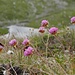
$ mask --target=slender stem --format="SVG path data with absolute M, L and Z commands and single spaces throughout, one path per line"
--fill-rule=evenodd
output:
M 60 38 L 59 38 L 55 35 L 54 34 L 55 39 L 59 42 L 63 49 L 63 54 L 65 49 L 64 47 L 61 41 L 60 42 Z
M 44 36 L 42 34 L 41 39 L 43 44 L 45 45 L 45 43 L 43 39 Z
M 10 63 L 11 67 L 13 70 L 15 74 L 16 75 L 17 75 L 17 74 L 12 65 L 12 55 L 10 55 Z
M 49 37 L 49 33 L 48 36 L 46 44 L 46 59 L 48 56 L 48 45 Z

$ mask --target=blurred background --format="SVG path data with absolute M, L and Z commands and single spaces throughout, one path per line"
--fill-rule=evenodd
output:
M 60 28 L 64 28 L 63 27 L 71 25 L 70 20 L 71 17 L 75 16 L 75 0 L 0 0 L 0 34 L 4 34 L 8 33 L 8 29 L 5 27 L 12 25 L 17 25 L 31 27 L 38 28 L 40 26 L 40 22 L 44 19 L 46 19 L 50 22 L 49 23 L 50 28 L 51 26 L 55 26 Z

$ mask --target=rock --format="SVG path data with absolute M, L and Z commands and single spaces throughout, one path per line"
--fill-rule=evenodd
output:
M 75 25 L 72 25 L 68 27 L 72 30 L 75 30 Z
M 26 27 L 11 25 L 13 26 L 9 26 L 6 28 L 9 28 L 9 33 L 0 37 L 0 38 L 9 39 L 13 37 L 18 38 L 25 38 L 30 37 L 36 35 L 40 35 L 42 33 L 39 33 L 39 29 L 35 29 L 30 27 Z

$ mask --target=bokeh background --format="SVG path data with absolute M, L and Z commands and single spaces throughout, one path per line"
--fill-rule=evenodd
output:
M 6 27 L 10 25 L 18 25 L 22 26 L 20 25 L 31 27 L 38 28 L 40 25 L 41 20 L 46 19 L 49 21 L 49 26 L 56 26 L 62 28 L 66 26 L 67 26 L 71 25 L 70 20 L 71 17 L 74 16 L 75 16 L 75 0 L 0 0 L 0 34 L 4 34 L 8 32 L 8 29 Z

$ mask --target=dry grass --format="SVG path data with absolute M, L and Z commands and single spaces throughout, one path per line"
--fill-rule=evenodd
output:
M 46 44 L 47 36 L 48 35 L 43 36 L 42 41 L 40 37 L 36 36 L 32 38 L 30 38 L 31 44 L 32 42 L 31 46 L 34 47 L 34 51 L 32 55 L 28 56 L 29 57 L 24 56 L 23 51 L 24 53 L 24 46 L 21 44 L 24 39 L 17 39 L 18 43 L 18 46 L 14 49 L 13 47 L 9 46 L 9 40 L 0 39 L 0 42 L 5 46 L 3 50 L 0 54 L 0 63 L 2 64 L 6 64 L 6 65 L 10 64 L 11 66 L 11 68 L 15 66 L 17 66 L 21 68 L 22 69 L 22 73 L 29 73 L 29 75 L 74 75 L 75 73 L 75 54 L 73 52 L 75 51 L 74 46 L 74 37 L 75 37 L 74 35 L 75 33 L 71 31 L 67 30 L 69 31 L 64 30 L 64 31 L 58 34 L 57 37 L 51 36 L 51 35 L 49 36 L 48 47 L 47 58 L 46 55 L 46 51 L 45 51 L 46 49 L 44 44 Z M 14 54 L 10 55 L 7 54 L 8 49 L 9 50 L 13 50 L 14 52 Z M 13 75 L 19 75 L 17 74 L 19 73 L 15 74 Z M 10 70 L 8 69 L 10 68 L 6 69 L 6 70 Z M 58 37 L 59 39 L 59 40 L 57 39 Z M 16 70 L 15 71 L 16 73 Z

